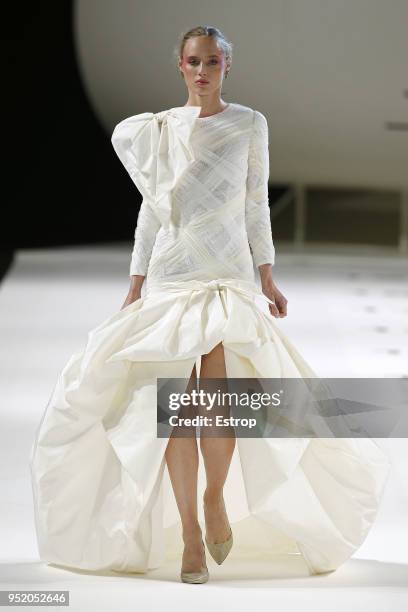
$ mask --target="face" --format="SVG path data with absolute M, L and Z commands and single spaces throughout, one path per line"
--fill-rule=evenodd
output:
M 212 94 L 222 88 L 222 83 L 225 71 L 229 69 L 229 63 L 225 58 L 223 50 L 219 47 L 217 41 L 213 38 L 205 36 L 198 36 L 187 40 L 184 47 L 183 56 L 179 61 L 179 68 L 183 72 L 185 81 L 189 92 L 198 95 L 205 95 Z

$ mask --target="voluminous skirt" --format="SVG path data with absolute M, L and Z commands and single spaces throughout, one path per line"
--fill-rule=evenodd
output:
M 157 438 L 157 378 L 189 378 L 195 363 L 199 369 L 200 358 L 222 340 L 228 378 L 316 378 L 315 374 L 280 329 L 276 319 L 269 313 L 268 300 L 254 282 L 232 279 L 217 280 L 172 282 L 150 287 L 141 298 L 114 314 L 89 332 L 86 346 L 72 355 L 62 370 L 47 405 L 32 448 L 31 467 L 36 527 L 40 557 L 43 561 L 73 568 L 127 572 L 147 572 L 182 553 L 181 524 L 164 457 L 168 438 Z M 302 556 L 311 574 L 332 571 L 344 563 L 363 542 L 375 519 L 390 467 L 389 459 L 371 438 L 238 438 L 223 494 L 235 538 L 230 558 L 272 559 L 277 554 Z M 205 486 L 205 475 L 200 460 L 199 491 Z M 203 519 L 202 504 L 198 503 L 199 519 Z

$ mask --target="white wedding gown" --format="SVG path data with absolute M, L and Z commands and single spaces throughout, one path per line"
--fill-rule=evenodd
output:
M 200 106 L 178 107 L 157 113 L 147 112 L 122 120 L 112 134 L 112 145 L 143 197 L 129 272 L 147 276 L 141 298 L 109 317 L 89 332 L 86 344 L 72 356 L 59 375 L 38 430 L 32 450 L 31 467 L 37 536 L 42 561 L 80 569 L 144 572 L 182 554 L 181 524 L 164 457 L 167 439 L 156 437 L 156 378 L 189 378 L 195 363 L 199 374 L 200 358 L 222 340 L 228 377 L 303 378 L 317 376 L 281 331 L 278 320 L 271 315 L 257 275 L 257 265 L 274 262 L 267 187 L 269 173 L 268 128 L 264 115 L 243 105 L 231 104 L 214 116 L 199 118 Z M 371 438 L 238 438 L 224 493 L 235 542 L 228 558 L 271 559 L 277 554 L 302 556 L 311 574 L 333 571 L 348 559 L 364 541 L 375 519 L 391 464 L 380 448 Z M 205 487 L 204 469 L 200 460 L 199 492 Z M 198 503 L 199 519 L 203 520 L 202 504 Z

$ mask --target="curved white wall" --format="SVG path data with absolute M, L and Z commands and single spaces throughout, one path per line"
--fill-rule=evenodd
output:
M 153 112 L 185 103 L 187 96 L 184 84 L 173 63 L 172 50 L 181 32 L 200 24 L 212 24 L 222 29 L 235 45 L 231 74 L 225 84 L 223 98 L 258 108 L 268 117 L 270 131 L 271 180 L 303 181 L 324 183 L 403 187 L 408 184 L 408 133 L 384 130 L 384 121 L 408 121 L 408 98 L 403 96 L 403 90 L 408 88 L 407 70 L 408 50 L 408 3 L 404 0 L 356 0 L 348 2 L 329 0 L 232 0 L 220 2 L 208 0 L 203 4 L 186 1 L 76 0 L 75 31 L 78 59 L 86 90 L 97 113 L 109 133 L 116 121 L 127 116 L 148 110 Z

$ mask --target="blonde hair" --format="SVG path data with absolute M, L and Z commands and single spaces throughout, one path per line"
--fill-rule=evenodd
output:
M 232 57 L 233 45 L 218 28 L 210 26 L 197 26 L 184 33 L 180 38 L 174 51 L 175 60 L 178 65 L 178 60 L 183 57 L 184 48 L 188 39 L 199 36 L 207 36 L 215 39 L 223 51 L 226 59 L 231 59 Z

